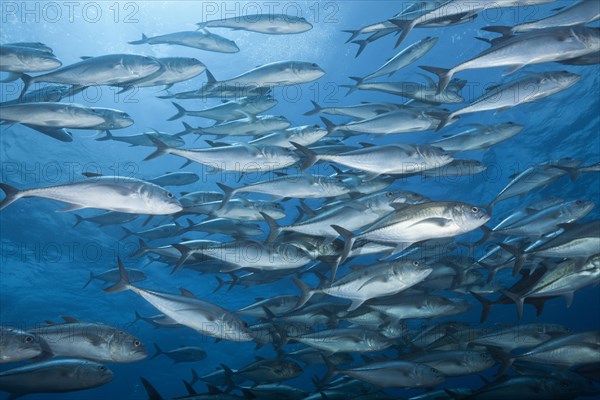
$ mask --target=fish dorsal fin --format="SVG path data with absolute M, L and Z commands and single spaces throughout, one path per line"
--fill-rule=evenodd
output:
M 363 148 L 367 148 L 374 147 L 377 145 L 371 143 L 365 142 L 359 142 L 359 143 Z
M 258 301 L 263 301 L 267 298 L 260 297 L 257 297 L 256 296 L 255 301 L 260 302 Z
M 104 175 L 100 173 L 90 172 L 84 172 L 81 174 L 85 177 L 90 178 L 102 177 Z
M 183 382 L 190 396 L 195 396 L 199 394 L 196 392 L 191 384 L 185 380 L 183 380 Z
M 262 361 L 266 360 L 265 358 L 257 355 L 254 357 L 256 361 Z
M 69 316 L 61 316 L 61 320 L 62 318 L 65 323 L 79 323 L 80 321 L 76 318 Z
M 80 59 L 83 60 L 87 60 L 95 57 L 89 56 L 81 56 Z
M 184 288 L 180 288 L 181 295 L 185 297 L 192 298 L 197 298 L 192 292 Z

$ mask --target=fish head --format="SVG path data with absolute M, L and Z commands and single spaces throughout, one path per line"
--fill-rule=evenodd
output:
M 34 335 L 27 332 L 16 329 L 8 328 L 0 328 L 0 343 L 2 348 L 2 352 L 0 355 L 0 363 L 10 361 L 19 361 L 33 358 L 41 354 L 42 350 L 39 339 Z
M 462 203 L 457 203 L 452 206 L 451 212 L 452 218 L 461 229 L 462 232 L 468 232 L 481 226 L 487 222 L 491 217 L 481 208 L 473 205 Z
M 109 343 L 109 349 L 113 362 L 131 362 L 143 360 L 147 357 L 147 351 L 142 341 L 136 337 L 125 332 L 115 330 L 115 333 L 112 337 Z
M 422 158 L 425 162 L 431 168 L 438 168 L 448 164 L 454 160 L 453 156 L 439 147 L 427 145 L 416 145 L 417 152 Z
M 37 57 L 35 63 L 37 67 L 37 69 L 42 70 L 50 70 L 58 68 L 62 66 L 62 62 L 56 58 L 51 54 L 46 54 L 46 55 L 39 57 Z
M 391 271 L 394 276 L 398 279 L 404 281 L 419 281 L 424 279 L 432 273 L 433 269 L 424 263 L 416 260 L 405 261 L 403 260 L 398 262 L 393 265 Z
M 133 76 L 141 78 L 149 76 L 155 73 L 164 68 L 162 64 L 156 58 L 149 56 L 127 56 L 122 59 L 123 66 L 129 71 L 129 73 Z
M 301 77 L 301 82 L 316 80 L 320 78 L 325 75 L 325 71 L 316 63 L 302 62 L 293 62 L 291 65 L 292 72 L 297 76 Z
M 92 112 L 101 117 L 106 121 L 99 125 L 98 129 L 115 129 L 124 128 L 133 125 L 134 121 L 127 113 L 119 110 L 99 107 L 94 107 L 96 108 L 92 108 Z
M 256 209 L 270 216 L 274 219 L 278 219 L 286 217 L 285 210 L 283 205 L 279 203 L 269 202 L 256 202 L 252 204 L 256 207 Z
M 435 386 L 441 383 L 445 380 L 445 376 L 438 370 L 425 364 L 415 364 L 412 373 L 416 382 L 417 382 L 419 386 Z
M 466 354 L 466 360 L 468 364 L 476 368 L 473 369 L 480 370 L 490 368 L 495 365 L 495 361 L 491 355 L 486 351 L 468 351 Z
M 508 122 L 504 123 L 496 124 L 490 133 L 494 134 L 498 134 L 504 137 L 510 137 L 514 136 L 519 133 L 524 129 L 523 125 L 516 124 L 512 122 Z
M 546 82 L 550 82 L 555 85 L 561 88 L 567 88 L 571 86 L 577 82 L 581 77 L 580 75 L 572 73 L 568 71 L 562 70 L 564 71 L 556 71 L 544 73 L 540 85 Z
M 227 314 L 222 316 L 222 329 L 221 333 L 227 340 L 242 342 L 255 340 L 255 337 L 249 326 L 245 321 L 241 320 L 233 314 Z
M 590 27 L 581 26 L 577 27 L 572 28 L 573 33 L 581 43 L 583 43 L 587 49 L 590 49 L 590 51 L 596 51 L 600 50 L 600 28 L 596 27 Z
M 579 219 L 588 214 L 595 206 L 594 202 L 581 199 L 566 203 L 564 211 L 566 215 L 571 217 L 573 219 Z
M 114 373 L 107 367 L 99 363 L 88 361 L 80 361 L 74 373 L 73 379 L 82 384 L 82 386 L 89 387 L 99 386 L 110 382 L 114 377 Z
M 183 209 L 179 201 L 174 194 L 166 190 L 159 186 L 147 182 L 141 189 L 140 193 L 149 209 L 155 214 L 172 214 L 180 211 Z
M 203 72 L 206 68 L 205 64 L 195 58 L 189 57 L 172 57 L 174 58 L 160 59 L 158 60 L 167 64 L 168 68 L 179 73 L 199 73 Z

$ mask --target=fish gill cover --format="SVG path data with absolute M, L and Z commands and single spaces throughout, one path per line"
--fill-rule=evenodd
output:
M 552 399 L 599 398 L 600 332 L 600 222 L 598 218 L 600 142 L 599 121 L 600 4 L 597 0 L 301 1 L 172 1 L 1 2 L 0 43 L 0 187 L 4 193 L 0 205 L 0 389 L 8 398 L 65 399 L 255 398 L 260 399 Z

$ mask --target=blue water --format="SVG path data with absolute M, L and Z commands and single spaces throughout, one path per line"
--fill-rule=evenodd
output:
M 196 57 L 208 66 L 217 79 L 227 79 L 262 64 L 283 60 L 316 61 L 328 74 L 318 81 L 273 92 L 279 104 L 267 114 L 286 116 L 295 125 L 321 123 L 317 116 L 302 116 L 311 108 L 310 99 L 324 106 L 356 104 L 371 101 L 401 102 L 401 98 L 376 92 L 358 91 L 346 98 L 346 90 L 338 85 L 351 83 L 347 76 L 365 76 L 398 52 L 392 48 L 396 38 L 388 36 L 369 45 L 361 56 L 355 59 L 356 45 L 344 43 L 349 35 L 340 31 L 387 19 L 403 8 L 399 1 L 243 2 L 80 2 L 70 8 L 61 2 L 2 2 L 1 43 L 32 41 L 46 43 L 66 66 L 82 57 L 116 53 Z M 270 345 L 255 352 L 253 343 L 218 342 L 186 328 L 162 331 L 142 322 L 131 325 L 135 309 L 147 316 L 156 311 L 141 298 L 130 292 L 113 295 L 104 294 L 98 281 L 81 290 L 90 272 L 99 273 L 115 266 L 116 255 L 123 257 L 126 267 L 142 268 L 145 261 L 125 257 L 138 246 L 135 239 L 119 241 L 123 231 L 117 226 L 99 227 L 86 222 L 74 228 L 75 218 L 69 213 L 56 212 L 62 205 L 49 200 L 21 199 L 0 213 L 1 255 L 0 284 L 1 323 L 25 327 L 64 315 L 115 325 L 141 338 L 150 352 L 156 342 L 165 350 L 188 344 L 204 348 L 209 357 L 195 364 L 174 364 L 166 356 L 131 364 L 111 364 L 115 377 L 111 383 L 89 391 L 50 395 L 29 395 L 28 399 L 147 399 L 138 377 L 146 377 L 166 398 L 185 394 L 181 379 L 190 379 L 192 366 L 201 376 L 224 364 L 236 369 L 254 360 L 254 355 L 276 356 Z M 469 123 L 487 124 L 511 121 L 525 125 L 523 133 L 488 150 L 463 153 L 460 157 L 483 161 L 489 169 L 479 176 L 424 179 L 417 177 L 396 181 L 391 188 L 414 191 L 437 200 L 453 200 L 485 205 L 510 181 L 509 176 L 535 163 L 571 156 L 586 165 L 600 161 L 599 67 L 543 64 L 525 68 L 534 72 L 565 69 L 582 76 L 579 82 L 562 93 L 500 113 L 486 112 L 462 116 L 459 122 L 437 134 L 430 131 L 372 139 L 378 143 L 428 143 L 445 134 L 453 134 Z M 21 189 L 75 181 L 83 170 L 148 179 L 179 168 L 183 160 L 169 155 L 147 162 L 141 161 L 153 150 L 112 141 L 96 142 L 91 131 L 75 131 L 73 143 L 62 143 L 20 126 L 2 126 L 0 141 L 0 180 Z M 141 37 L 194 29 L 195 22 L 227 16 L 267 12 L 272 11 L 304 16 L 315 28 L 299 35 L 268 36 L 257 33 L 224 29 L 211 30 L 236 42 L 242 51 L 236 54 L 220 54 L 176 46 L 126 44 Z M 479 16 L 474 22 L 447 28 L 415 29 L 402 45 L 408 45 L 427 36 L 439 36 L 439 43 L 425 57 L 395 74 L 390 80 L 420 80 L 418 65 L 451 67 L 483 51 L 488 45 L 475 39 L 483 25 L 511 25 L 543 17 L 569 0 L 523 10 L 505 9 Z M 254 298 L 299 293 L 288 278 L 273 284 L 212 293 L 218 283 L 212 274 L 200 275 L 187 269 L 170 276 L 170 269 L 155 263 L 144 269 L 149 278 L 139 286 L 175 293 L 183 286 L 202 298 L 232 310 L 254 303 Z M 159 88 L 143 88 L 133 93 L 116 95 L 117 89 L 99 86 L 74 97 L 76 103 L 124 110 L 134 118 L 135 125 L 112 133 L 125 136 L 151 129 L 173 133 L 181 131 L 181 121 L 165 121 L 176 112 L 168 100 L 156 98 Z M 596 286 L 578 291 L 569 310 L 562 299 L 550 300 L 538 319 L 528 306 L 521 322 L 558 322 L 575 330 L 600 329 L 600 292 Z M 600 202 L 598 175 L 589 173 L 572 182 L 567 175 L 521 199 L 517 197 L 498 203 L 489 226 L 516 207 L 549 196 Z M 258 180 L 256 176 L 248 176 L 238 183 L 235 174 L 209 174 L 198 164 L 184 168 L 202 176 L 199 182 L 173 191 L 218 190 L 215 181 L 235 187 Z M 469 82 L 463 93 L 468 102 L 478 97 L 485 85 L 502 82 L 502 68 L 464 71 L 457 76 Z M 519 323 L 514 306 L 496 306 L 484 326 Z M 311 376 L 324 373 L 324 367 L 308 367 L 302 376 L 286 383 L 312 391 Z M 447 379 L 443 387 L 478 387 L 482 384 L 477 376 Z M 0 101 L 14 99 L 21 88 L 19 83 L 0 84 Z M 480 305 L 467 296 L 475 304 L 469 312 L 453 318 L 479 325 Z M 174 92 L 198 89 L 205 79 L 204 75 L 175 85 Z M 197 110 L 216 104 L 218 100 L 182 100 L 187 109 Z M 296 218 L 295 201 L 284 203 L 289 215 L 281 224 Z M 192 125 L 209 126 L 212 121 L 186 117 Z M 395 390 L 388 393 L 409 397 L 419 390 Z M 143 216 L 127 226 L 134 231 L 142 229 Z M 185 148 L 204 146 L 189 136 Z M 598 206 L 583 221 L 600 217 Z M 99 212 L 87 209 L 80 215 L 93 216 Z M 156 218 L 153 223 L 168 222 L 169 218 Z M 334 172 L 322 165 L 320 173 Z M 197 391 L 204 392 L 203 384 L 197 383 Z M 508 270 L 498 278 L 509 279 Z M 475 241 L 478 233 L 464 238 Z M 153 244 L 169 244 L 168 239 Z

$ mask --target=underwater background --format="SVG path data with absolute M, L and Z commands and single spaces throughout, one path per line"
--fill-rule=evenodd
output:
M 65 66 L 83 57 L 115 53 L 143 54 L 155 57 L 178 56 L 195 57 L 204 63 L 217 79 L 225 79 L 266 63 L 282 60 L 303 60 L 317 63 L 327 74 L 315 82 L 272 90 L 278 105 L 267 114 L 286 116 L 294 125 L 322 124 L 318 115 L 302 115 L 312 108 L 311 100 L 327 107 L 372 102 L 401 102 L 403 98 L 379 92 L 357 91 L 346 97 L 349 76 L 365 76 L 398 52 L 393 35 L 369 44 L 358 58 L 356 44 L 345 43 L 349 35 L 341 31 L 388 19 L 402 9 L 402 1 L 357 1 L 236 2 L 172 1 L 121 2 L 108 1 L 72 2 L 25 2 L 1 1 L 2 15 L 0 42 L 41 42 L 49 45 Z M 60 203 L 41 199 L 23 199 L 0 212 L 0 300 L 1 324 L 23 328 L 37 326 L 65 315 L 118 327 L 139 337 L 152 355 L 154 342 L 168 350 L 183 345 L 202 347 L 208 355 L 202 362 L 176 364 L 165 356 L 129 364 L 109 364 L 116 377 L 107 385 L 82 392 L 28 395 L 27 399 L 147 399 L 139 377 L 148 379 L 166 399 L 187 393 L 181 381 L 191 379 L 191 367 L 201 376 L 224 364 L 234 369 L 252 362 L 255 356 L 275 357 L 271 345 L 255 350 L 255 344 L 215 340 L 187 328 L 157 329 L 142 321 L 133 322 L 135 310 L 146 316 L 157 312 L 140 297 L 128 292 L 113 295 L 104 293 L 99 280 L 82 289 L 89 276 L 115 267 L 119 255 L 127 268 L 142 268 L 148 277 L 140 286 L 175 293 L 183 286 L 201 298 L 233 311 L 255 302 L 254 298 L 300 293 L 288 278 L 269 284 L 214 291 L 218 284 L 214 274 L 201 274 L 188 268 L 171 275 L 171 266 L 126 257 L 139 246 L 135 237 L 120 240 L 124 233 L 117 224 L 102 227 L 89 223 L 76 224 L 73 213 L 56 211 Z M 564 69 L 582 76 L 574 86 L 550 97 L 497 113 L 490 111 L 466 115 L 440 133 L 429 131 L 372 138 L 348 138 L 346 145 L 368 140 L 377 143 L 427 143 L 457 132 L 469 124 L 487 124 L 511 121 L 526 126 L 520 134 L 489 149 L 462 153 L 462 158 L 480 160 L 488 167 L 484 173 L 461 177 L 407 178 L 397 179 L 389 189 L 410 190 L 434 199 L 459 201 L 485 206 L 505 187 L 512 175 L 538 163 L 568 157 L 582 161 L 582 166 L 597 163 L 600 158 L 600 66 L 540 64 L 526 67 L 524 71 L 539 72 Z M 180 168 L 182 160 L 170 155 L 143 162 L 153 148 L 132 146 L 116 141 L 96 141 L 94 131 L 74 131 L 74 141 L 65 144 L 20 125 L 0 126 L 0 180 L 21 189 L 77 181 L 83 171 L 148 179 Z M 473 22 L 441 28 L 415 29 L 402 46 L 432 35 L 440 38 L 435 47 L 420 60 L 381 80 L 420 80 L 418 64 L 451 67 L 483 51 L 489 45 L 473 38 L 483 35 L 479 28 L 489 25 L 508 25 L 538 19 L 571 1 L 560 1 L 535 7 L 499 9 L 479 15 Z M 236 42 L 241 51 L 234 54 L 222 54 L 178 46 L 127 44 L 141 36 L 195 29 L 195 22 L 234 15 L 247 15 L 269 11 L 305 17 L 314 27 L 310 31 L 295 35 L 264 35 L 252 32 L 221 29 L 210 30 Z M 135 120 L 135 125 L 112 133 L 121 136 L 155 129 L 173 134 L 182 130 L 181 120 L 167 121 L 176 111 L 169 100 L 157 98 L 159 88 L 151 87 L 118 94 L 118 88 L 103 86 L 88 89 L 72 98 L 75 103 L 124 110 Z M 495 306 L 484 326 L 490 328 L 520 323 L 543 322 L 563 324 L 574 331 L 600 329 L 600 291 L 597 285 L 577 291 L 569 309 L 562 298 L 550 300 L 538 318 L 532 308 L 526 306 L 519 322 L 514 305 Z M 514 197 L 496 205 L 489 226 L 522 204 L 552 196 L 568 199 L 585 199 L 600 205 L 599 174 L 586 172 L 573 181 L 568 174 L 522 198 Z M 249 174 L 238 181 L 237 173 L 209 173 L 203 165 L 191 164 L 183 170 L 197 173 L 201 179 L 192 185 L 171 188 L 175 194 L 200 190 L 219 191 L 216 181 L 235 187 L 261 180 L 259 174 Z M 462 93 L 468 103 L 483 94 L 484 86 L 502 82 L 502 67 L 463 71 L 459 77 L 468 81 Z M 312 392 L 311 376 L 325 374 L 325 366 L 306 366 L 302 375 L 285 383 Z M 459 316 L 436 319 L 436 323 L 453 319 L 478 325 L 482 306 L 469 295 L 461 296 L 474 306 Z M 477 375 L 447 379 L 441 387 L 480 387 L 481 381 Z M 22 85 L 19 81 L 0 84 L 0 101 L 17 98 Z M 221 102 L 217 99 L 175 100 L 189 110 L 199 110 Z M 174 92 L 198 89 L 206 79 L 204 74 L 170 88 Z M 287 216 L 278 223 L 291 223 L 297 216 L 295 199 L 284 203 Z M 386 392 L 403 399 L 421 393 L 422 389 L 391 389 Z M 187 116 L 183 119 L 192 125 L 209 126 L 212 121 Z M 143 215 L 125 226 L 134 231 L 143 229 Z M 185 149 L 206 146 L 187 135 Z M 598 219 L 600 210 L 597 205 L 582 221 Z M 476 241 L 481 235 L 477 231 L 459 238 L 463 241 Z M 410 321 L 410 328 L 416 333 L 426 321 Z M 322 174 L 334 173 L 325 163 L 315 167 Z M 511 281 L 510 270 L 503 270 L 496 279 Z M 83 217 L 99 214 L 98 210 L 75 211 Z M 151 245 L 171 244 L 174 238 L 154 240 Z M 157 216 L 151 224 L 171 222 L 169 217 Z M 205 236 L 195 231 L 184 236 L 194 240 Z M 225 235 L 210 235 L 212 240 L 231 240 Z M 318 281 L 308 274 L 306 281 L 311 287 Z M 206 392 L 202 382 L 194 384 L 199 393 Z M 371 255 L 359 263 L 366 264 L 377 259 Z M 316 207 L 320 201 L 308 199 L 307 204 Z M 481 374 L 492 378 L 495 368 Z M 336 124 L 346 119 L 332 116 Z

